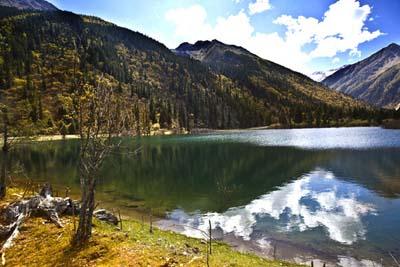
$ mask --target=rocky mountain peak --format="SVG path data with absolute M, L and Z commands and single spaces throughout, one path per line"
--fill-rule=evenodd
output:
M 54 11 L 58 10 L 54 5 L 44 0 L 0 0 L 0 6 L 13 7 L 22 10 L 30 10 L 49 11 Z

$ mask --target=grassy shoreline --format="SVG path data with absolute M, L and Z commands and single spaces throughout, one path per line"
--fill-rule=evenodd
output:
M 146 136 L 159 136 L 182 135 L 193 135 L 204 134 L 221 133 L 225 133 L 241 131 L 263 130 L 286 129 L 305 129 L 328 128 L 340 128 L 363 127 L 382 127 L 388 129 L 399 129 L 400 122 L 395 120 L 385 121 L 383 125 L 379 125 L 371 124 L 365 121 L 354 122 L 349 124 L 341 125 L 335 125 L 316 127 L 311 127 L 304 124 L 294 125 L 291 127 L 286 127 L 280 124 L 276 124 L 265 126 L 248 128 L 226 129 L 197 128 L 192 130 L 191 132 L 181 133 L 174 133 L 165 128 L 157 134 L 153 133 L 149 135 L 143 135 Z M 21 139 L 22 143 L 37 142 L 58 141 L 65 140 L 69 140 L 80 139 L 79 134 L 70 134 L 65 136 L 57 134 L 51 134 L 49 135 L 38 135 L 27 138 L 19 137 L 13 137 L 17 139 Z M 2 142 L 2 137 L 0 137 L 0 142 Z
M 43 219 L 39 218 L 30 218 L 26 220 L 13 246 L 5 252 L 6 266 L 206 266 L 206 245 L 200 240 L 192 238 L 170 231 L 160 230 L 156 228 L 150 233 L 148 224 L 129 218 L 123 218 L 123 225 L 122 230 L 94 219 L 93 237 L 89 245 L 80 249 L 71 248 L 70 243 L 74 230 L 74 217 L 66 216 L 61 218 L 65 228 L 59 228 Z M 249 253 L 242 253 L 221 242 L 213 242 L 212 253 L 209 259 L 210 266 L 280 266 L 295 267 L 300 265 L 285 262 L 268 260 Z M 9 188 L 5 199 L 0 202 L 1 208 L 20 197 L 22 190 L 18 188 Z

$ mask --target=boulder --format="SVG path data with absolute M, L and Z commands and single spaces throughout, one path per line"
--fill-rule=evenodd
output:
M 114 225 L 117 225 L 119 221 L 117 217 L 111 213 L 104 209 L 101 209 L 94 211 L 94 213 L 93 213 L 96 218 L 102 221 L 104 221 Z

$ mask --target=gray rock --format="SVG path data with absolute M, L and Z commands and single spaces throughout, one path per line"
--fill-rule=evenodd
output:
M 101 209 L 94 211 L 94 216 L 98 219 L 102 221 L 104 221 L 114 225 L 117 225 L 119 221 L 117 217 L 111 213 L 104 209 Z

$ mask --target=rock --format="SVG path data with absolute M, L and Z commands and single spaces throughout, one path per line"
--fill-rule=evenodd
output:
M 117 217 L 111 213 L 104 209 L 101 209 L 94 211 L 93 215 L 98 219 L 102 221 L 104 221 L 114 225 L 117 225 L 119 221 Z

